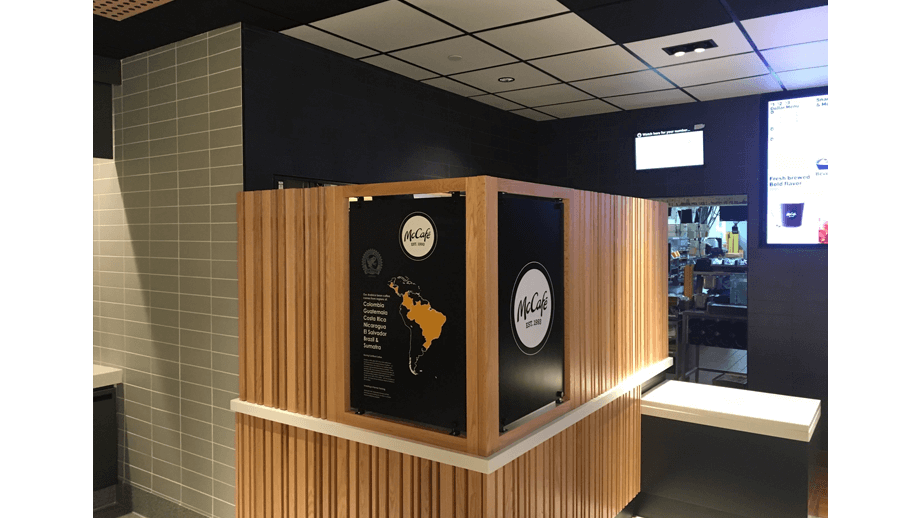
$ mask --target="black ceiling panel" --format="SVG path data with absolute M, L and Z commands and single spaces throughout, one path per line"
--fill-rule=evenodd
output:
M 829 5 L 827 1 L 817 0 L 772 0 L 768 1 L 760 0 L 726 0 L 727 5 L 735 14 L 739 20 L 744 20 L 782 13 L 823 6 Z
M 719 0 L 631 0 L 590 8 L 576 13 L 616 43 L 628 43 L 730 23 L 732 19 Z M 587 0 L 564 0 L 562 4 L 588 4 Z
M 187 38 L 196 35 L 186 30 L 180 29 L 170 24 L 160 23 L 148 23 L 140 18 L 146 14 L 157 9 L 120 21 L 112 20 L 93 14 L 93 54 L 118 59 L 124 58 L 156 48 L 160 46 Z
M 94 54 L 119 59 L 127 57 L 212 30 L 239 22 L 275 31 L 282 30 L 375 4 L 382 0 L 307 1 L 303 0 L 173 0 L 173 1 L 121 21 L 116 21 L 94 15 Z
M 618 4 L 629 2 L 641 2 L 644 0 L 559 0 L 565 7 L 574 12 L 601 6 L 603 5 Z
M 176 0 L 140 15 L 149 14 L 155 14 L 165 23 L 169 23 L 195 34 L 199 34 L 239 22 L 243 22 L 271 30 L 278 30 L 288 28 L 296 24 L 296 21 L 291 20 L 238 0 Z
M 309 23 L 335 16 L 380 3 L 387 0 L 337 0 L 317 1 L 295 0 L 239 0 L 242 2 L 259 8 L 265 11 L 299 22 L 298 25 Z

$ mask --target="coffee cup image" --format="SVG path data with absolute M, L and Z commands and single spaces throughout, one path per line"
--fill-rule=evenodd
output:
M 802 218 L 804 210 L 804 203 L 782 203 L 780 206 L 780 210 L 781 222 L 783 227 L 800 227 L 802 223 Z

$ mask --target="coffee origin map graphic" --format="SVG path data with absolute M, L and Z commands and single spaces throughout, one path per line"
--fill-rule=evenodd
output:
M 464 433 L 466 423 L 466 267 L 465 196 L 417 199 L 380 197 L 349 205 L 350 278 L 349 287 L 350 311 L 349 321 L 350 405 L 354 411 L 374 417 L 394 418 L 452 433 Z
M 420 295 L 418 286 L 406 277 L 399 276 L 390 280 L 388 286 L 402 299 L 399 312 L 405 325 L 410 331 L 409 355 L 408 359 L 410 372 L 414 375 L 419 375 L 418 362 L 435 340 L 439 338 L 443 327 L 447 319 L 445 315 L 432 308 L 430 303 Z

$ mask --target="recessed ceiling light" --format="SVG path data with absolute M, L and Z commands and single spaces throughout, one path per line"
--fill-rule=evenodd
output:
M 691 52 L 701 53 L 708 49 L 717 47 L 717 44 L 711 38 L 710 40 L 700 41 L 668 47 L 661 49 L 670 56 L 680 57 L 685 55 L 686 53 Z
M 702 53 L 705 52 L 706 49 L 702 47 L 699 47 L 694 49 L 694 52 L 698 53 Z
M 462 60 L 462 56 L 458 55 L 450 55 L 449 57 L 448 55 L 448 60 L 453 61 L 458 61 Z
M 498 81 L 502 83 L 509 83 L 514 81 L 515 79 L 512 77 L 502 77 L 498 78 Z

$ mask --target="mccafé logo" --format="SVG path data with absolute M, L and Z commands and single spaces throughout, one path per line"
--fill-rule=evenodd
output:
M 552 284 L 548 273 L 541 263 L 533 261 L 524 266 L 518 275 L 512 293 L 511 310 L 512 332 L 517 345 L 524 354 L 533 355 L 539 353 L 547 342 L 553 322 L 554 310 L 553 304 L 554 296 Z
M 404 253 L 411 259 L 419 261 L 426 259 L 432 254 L 437 243 L 437 230 L 432 219 L 427 214 L 420 212 L 415 212 L 407 216 L 403 221 L 400 227 L 400 233 L 399 237 Z
M 793 211 L 790 211 L 785 214 L 786 217 L 791 219 L 796 217 L 797 215 L 797 213 Z

